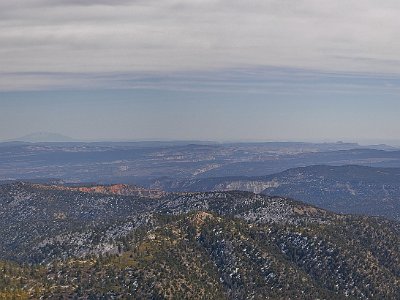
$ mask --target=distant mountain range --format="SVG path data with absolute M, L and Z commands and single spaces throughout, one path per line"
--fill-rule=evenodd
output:
M 169 191 L 181 192 L 186 191 L 216 191 L 239 190 L 248 191 L 270 195 L 277 195 L 294 198 L 319 207 L 341 213 L 350 213 L 383 216 L 393 219 L 400 220 L 400 168 L 376 168 L 352 165 L 342 166 L 330 166 L 319 165 L 290 169 L 280 173 L 265 176 L 249 177 L 240 176 L 182 180 L 172 180 L 166 179 L 153 182 L 153 186 Z
M 30 142 L 34 143 L 41 142 L 68 142 L 77 141 L 77 140 L 67 136 L 61 134 L 49 132 L 36 132 L 21 137 L 10 140 L 8 141 L 13 141 Z
M 216 192 L 171 194 L 155 199 L 110 193 L 109 186 L 92 190 L 71 190 L 35 184 L 18 182 L 0 185 L 0 298 L 7 299 L 29 298 L 36 299 L 161 299 L 166 298 L 189 299 L 244 299 L 248 298 L 279 299 L 400 299 L 400 230 L 399 223 L 372 217 L 339 215 L 283 197 L 273 197 L 245 192 Z

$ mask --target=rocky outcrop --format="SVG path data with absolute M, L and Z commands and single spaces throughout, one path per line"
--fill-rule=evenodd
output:
M 50 190 L 78 191 L 85 193 L 94 193 L 110 195 L 133 196 L 143 197 L 148 198 L 160 198 L 166 195 L 166 193 L 160 190 L 156 189 L 148 189 L 141 187 L 133 185 L 122 184 L 106 185 L 82 186 L 77 187 L 73 187 L 58 185 L 51 185 L 35 184 L 34 186 L 41 189 Z

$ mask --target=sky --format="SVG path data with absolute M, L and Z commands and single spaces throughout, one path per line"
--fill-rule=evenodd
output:
M 0 5 L 0 140 L 12 139 L 34 132 L 55 132 L 83 140 L 155 140 L 171 140 L 266 141 L 277 140 L 387 142 L 400 144 L 400 40 L 398 36 L 400 5 L 399 1 L 345 0 L 330 1 L 320 0 L 157 0 L 1 0 Z

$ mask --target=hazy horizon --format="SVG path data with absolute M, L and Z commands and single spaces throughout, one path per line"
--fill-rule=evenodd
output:
M 400 140 L 383 140 L 379 139 L 361 140 L 324 139 L 318 140 L 299 140 L 295 138 L 291 139 L 271 140 L 265 140 L 263 139 L 255 140 L 243 138 L 244 139 L 224 140 L 200 139 L 186 139 L 164 138 L 126 138 L 116 139 L 104 137 L 95 139 L 87 138 L 77 138 L 54 132 L 32 132 L 22 136 L 8 139 L 0 140 L 0 143 L 11 142 L 26 142 L 37 143 L 46 142 L 55 143 L 60 142 L 64 143 L 73 142 L 91 143 L 102 142 L 118 143 L 119 142 L 157 142 L 164 143 L 173 142 L 204 143 L 229 144 L 230 143 L 299 143 L 321 144 L 325 143 L 329 144 L 352 143 L 362 146 L 378 145 L 382 144 L 389 146 L 397 147 L 400 146 Z

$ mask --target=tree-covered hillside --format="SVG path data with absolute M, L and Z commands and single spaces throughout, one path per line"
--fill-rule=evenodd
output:
M 13 225 L 12 219 L 8 217 L 17 214 L 17 210 L 30 212 L 24 220 L 31 226 L 13 226 L 16 239 L 23 237 L 24 244 L 5 235 L 0 266 L 0 299 L 259 299 L 396 299 L 400 297 L 400 223 L 379 218 L 335 214 L 300 202 L 280 197 L 271 197 L 245 192 L 223 192 L 172 194 L 157 200 L 142 199 L 133 197 L 104 195 L 71 191 L 67 193 L 53 190 L 38 190 L 29 184 L 7 186 L 1 198 L 3 230 Z M 64 219 L 42 211 L 52 212 L 57 207 Z M 12 254 L 13 240 L 20 250 Z M 78 206 L 79 202 L 92 204 Z

